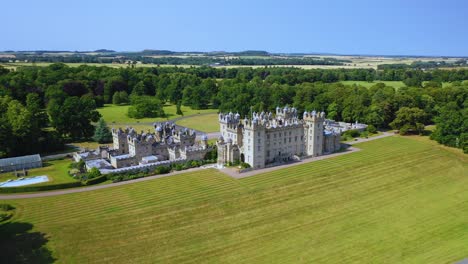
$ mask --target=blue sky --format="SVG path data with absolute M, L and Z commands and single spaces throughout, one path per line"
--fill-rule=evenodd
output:
M 43 0 L 39 1 L 3 0 L 1 6 L 3 24 L 0 28 L 0 50 L 94 50 L 104 48 L 122 51 L 133 51 L 147 49 L 163 49 L 179 51 L 222 51 L 263 50 L 274 52 L 313 52 L 351 54 L 425 55 L 468 56 L 468 1 L 460 0 L 431 1 L 411 0 L 380 1 L 376 0 L 310 0 L 264 1 L 248 0 L 224 1 L 204 0 L 182 1 L 178 0 L 156 1 L 133 0 L 129 1 L 90 0 L 73 1 Z

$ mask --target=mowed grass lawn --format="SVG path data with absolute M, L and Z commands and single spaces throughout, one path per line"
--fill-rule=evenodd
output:
M 426 138 L 394 136 L 359 144 L 360 151 L 346 155 L 301 165 L 238 180 L 211 169 L 95 191 L 44 198 L 6 201 L 16 207 L 16 215 L 9 221 L 32 223 L 34 231 L 45 233 L 49 241 L 47 245 L 59 263 L 307 263 L 451 263 L 468 257 L 468 157 L 460 152 L 437 145 Z
M 137 119 L 128 117 L 127 112 L 130 105 L 118 105 L 106 104 L 104 107 L 98 108 L 99 113 L 100 113 L 106 122 L 110 125 L 114 123 L 119 124 L 149 123 L 154 122 L 159 122 L 180 117 L 182 115 L 176 115 L 176 105 L 165 105 L 164 110 L 167 116 L 163 118 L 147 118 Z M 181 110 L 182 110 L 184 116 L 194 115 L 204 113 L 215 113 L 219 110 L 215 109 L 194 110 L 189 107 L 182 106 Z
M 206 132 L 217 132 L 219 131 L 219 127 L 218 114 L 214 113 L 213 114 L 199 115 L 197 115 L 189 117 L 176 121 L 176 124 L 190 128 L 195 129 L 199 131 Z
M 64 183 L 77 181 L 68 175 L 69 168 L 68 166 L 73 162 L 69 159 L 60 159 L 62 160 L 43 161 L 43 168 L 37 168 L 28 170 L 28 175 L 24 177 L 40 176 L 43 175 L 47 175 L 50 181 L 43 183 L 33 185 L 38 186 L 46 185 Z M 9 172 L 0 174 L 0 182 L 10 179 L 16 179 L 18 178 L 11 173 L 13 172 Z

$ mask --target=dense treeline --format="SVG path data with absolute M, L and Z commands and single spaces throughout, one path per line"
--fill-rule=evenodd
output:
M 370 69 L 307 70 L 295 68 L 235 68 L 229 69 L 205 67 L 180 68 L 174 67 L 134 68 L 116 68 L 87 66 L 69 67 L 63 64 L 54 64 L 47 67 L 20 67 L 15 72 L 0 68 L 0 95 L 2 99 L 2 139 L 0 149 L 3 156 L 17 155 L 18 151 L 35 152 L 45 150 L 41 148 L 32 150 L 24 144 L 40 146 L 34 140 L 53 140 L 39 133 L 52 134 L 54 142 L 64 139 L 90 138 L 94 132 L 93 123 L 99 121 L 99 114 L 95 109 L 105 103 L 131 103 L 130 113 L 134 118 L 163 116 L 162 104 L 169 102 L 179 106 L 183 104 L 195 109 L 218 108 L 222 111 L 234 111 L 244 115 L 252 111 L 272 110 L 279 105 L 292 105 L 301 110 L 325 110 L 329 118 L 349 122 L 360 121 L 381 128 L 395 128 L 404 133 L 421 132 L 425 124 L 438 124 L 433 138 L 447 145 L 463 148 L 466 144 L 468 83 L 461 80 L 468 80 L 468 70 L 437 70 L 431 71 L 409 70 L 389 70 L 377 71 Z M 356 86 L 347 86 L 336 82 L 343 80 L 370 81 L 376 80 L 403 81 L 409 86 L 398 89 L 380 84 L 367 88 Z M 453 82 L 448 86 L 442 87 L 442 82 Z M 50 118 L 37 116 L 42 114 L 47 113 Z M 47 127 L 53 127 L 55 132 L 51 133 Z M 10 146 L 17 146 L 14 151 Z

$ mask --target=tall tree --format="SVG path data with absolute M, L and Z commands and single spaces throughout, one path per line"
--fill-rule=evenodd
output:
M 100 115 L 96 110 L 96 106 L 94 101 L 86 97 L 79 98 L 75 97 L 67 97 L 63 103 L 57 100 L 54 100 L 49 103 L 48 110 L 53 125 L 60 134 L 74 138 L 88 138 L 92 136 L 94 132 L 94 128 L 91 122 L 98 122 Z
M 101 144 L 106 143 L 112 142 L 112 134 L 109 128 L 103 118 L 100 118 L 96 126 L 93 138 L 94 140 L 95 141 Z
M 400 134 L 406 134 L 411 131 L 418 132 L 420 135 L 424 130 L 424 122 L 426 119 L 426 115 L 424 111 L 420 109 L 415 107 L 411 108 L 407 107 L 401 107 L 397 112 L 396 118 L 390 123 L 391 127 L 400 131 Z

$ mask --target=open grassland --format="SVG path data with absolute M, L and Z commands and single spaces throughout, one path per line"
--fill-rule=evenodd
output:
M 359 85 L 364 87 L 369 88 L 379 83 L 383 83 L 387 86 L 390 86 L 395 88 L 397 89 L 407 86 L 401 81 L 382 81 L 376 80 L 372 82 L 362 81 L 340 81 L 340 83 L 342 83 L 346 85 Z M 452 85 L 452 83 L 450 82 L 442 82 L 442 86 L 445 87 Z M 423 85 L 424 87 L 424 82 Z
M 50 181 L 43 183 L 33 185 L 38 186 L 63 183 L 72 182 L 77 181 L 68 175 L 69 165 L 73 162 L 69 159 L 60 159 L 62 160 L 43 161 L 43 168 L 37 168 L 28 170 L 28 175 L 24 177 L 38 176 L 47 175 Z M 0 182 L 5 181 L 9 179 L 16 179 L 12 172 L 9 172 L 0 174 Z
M 198 130 L 204 132 L 218 132 L 219 130 L 219 126 L 218 115 L 215 113 L 212 114 L 201 115 L 197 115 L 190 117 L 185 118 L 180 120 L 175 123 L 178 124 L 178 125 Z
M 371 82 L 363 81 L 340 81 L 340 83 L 342 83 L 346 85 L 359 85 L 364 87 L 369 88 L 379 83 L 383 83 L 387 86 L 391 86 L 397 89 L 405 86 L 405 84 L 401 81 L 375 81 Z
M 308 69 L 335 69 L 340 68 L 351 69 L 368 68 L 377 69 L 378 65 L 385 64 L 410 64 L 416 61 L 421 61 L 425 62 L 430 61 L 439 61 L 454 62 L 460 58 L 436 58 L 432 57 L 428 58 L 396 57 L 360 56 L 340 55 L 307 55 L 304 57 L 333 58 L 343 60 L 349 60 L 343 65 L 274 65 L 274 67 L 294 67 Z M 53 63 L 45 62 L 39 62 L 35 63 L 29 62 L 12 62 L 10 63 L 0 63 L 0 66 L 12 69 L 23 66 L 47 66 Z M 77 67 L 82 65 L 97 66 L 104 66 L 116 68 L 131 67 L 127 64 L 101 63 L 64 63 L 71 67 Z M 187 65 L 143 64 L 139 63 L 134 65 L 134 67 L 159 67 L 199 67 L 202 65 Z M 205 57 L 202 55 L 196 55 L 193 54 L 189 55 L 163 55 L 147 56 L 150 57 L 177 57 L 181 58 L 194 57 Z M 263 65 L 227 65 L 217 67 L 230 68 L 244 67 L 261 68 L 266 67 Z M 242 58 L 257 59 L 267 58 L 262 56 L 242 56 Z M 222 56 L 228 58 L 238 58 L 238 56 Z
M 103 107 L 98 109 L 98 110 L 104 119 L 108 124 L 125 124 L 148 123 L 166 121 L 172 119 L 177 118 L 182 116 L 176 114 L 176 105 L 164 105 L 164 111 L 168 117 L 150 118 L 145 118 L 139 119 L 131 118 L 127 116 L 128 109 L 131 105 L 117 105 L 107 104 Z M 189 107 L 183 106 L 182 107 L 183 116 L 195 115 L 205 113 L 215 113 L 219 110 L 215 109 L 194 110 Z
M 356 145 L 363 151 L 236 180 L 213 170 L 200 171 L 96 191 L 44 198 L 7 201 L 17 208 L 15 216 L 9 221 L 31 223 L 34 231 L 44 232 L 49 240 L 47 246 L 61 263 L 304 263 L 450 263 L 468 257 L 468 158 L 459 151 L 442 147 L 424 138 L 389 137 Z

